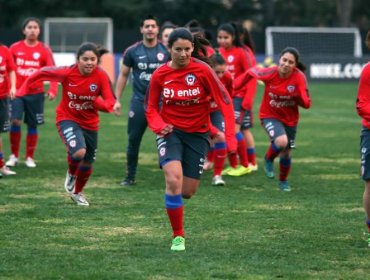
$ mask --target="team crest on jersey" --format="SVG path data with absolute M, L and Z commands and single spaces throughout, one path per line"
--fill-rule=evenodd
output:
M 234 56 L 233 55 L 229 55 L 227 58 L 227 61 L 230 63 L 234 61 Z
M 289 93 L 293 93 L 295 89 L 295 86 L 291 85 L 289 85 L 288 84 L 287 89 Z
M 158 53 L 157 55 L 157 59 L 160 61 L 162 61 L 164 58 L 164 54 L 162 53 Z
M 34 52 L 33 55 L 34 60 L 35 59 L 39 59 L 40 57 L 40 53 L 38 52 Z
M 75 146 L 76 148 L 76 142 L 77 141 L 73 140 L 69 142 L 70 147 L 74 148 Z
M 91 84 L 90 87 L 90 91 L 95 92 L 97 89 L 97 85 L 95 84 Z
M 186 75 L 185 79 L 188 86 L 190 86 L 194 85 L 194 84 L 196 80 L 196 78 L 194 74 L 190 74 Z

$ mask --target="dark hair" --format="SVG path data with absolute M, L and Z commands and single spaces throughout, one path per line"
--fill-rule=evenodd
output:
M 296 63 L 296 67 L 302 71 L 303 73 L 306 69 L 306 66 L 301 62 L 300 61 L 300 54 L 298 50 L 296 48 L 292 47 L 286 47 L 286 48 L 282 50 L 279 56 L 280 57 L 284 55 L 286 53 L 290 53 L 295 57 Z
M 77 60 L 79 59 L 81 55 L 88 51 L 92 51 L 98 58 L 99 61 L 101 55 L 97 45 L 94 43 L 90 42 L 86 42 L 81 44 L 76 53 Z
M 252 51 L 254 55 L 255 53 L 255 45 L 252 37 L 248 29 L 244 28 L 242 24 L 239 22 L 240 23 L 236 23 L 236 25 L 238 29 L 239 35 L 241 39 L 240 40 L 243 45 L 248 46 Z
M 169 28 L 171 29 L 175 29 L 177 26 L 173 23 L 171 21 L 168 21 L 164 22 L 160 29 L 159 35 L 160 34 L 161 36 L 164 30 Z
M 242 43 L 240 41 L 240 36 L 238 30 L 238 29 L 235 23 L 227 23 L 220 25 L 218 29 L 217 28 L 217 33 L 220 31 L 224 31 L 229 34 L 233 36 L 234 38 L 232 42 L 234 46 L 241 47 L 242 47 Z
M 147 15 L 147 16 L 143 18 L 140 24 L 140 27 L 143 27 L 144 26 L 144 22 L 147 20 L 154 20 L 158 26 L 158 22 L 156 18 L 152 15 Z
M 226 63 L 225 59 L 224 58 L 221 54 L 218 49 L 215 49 L 215 53 L 214 54 L 210 56 L 210 62 L 212 67 L 214 67 L 218 65 L 225 65 Z
M 187 28 L 188 28 L 192 34 L 197 33 L 202 33 L 202 35 L 205 35 L 205 31 L 204 29 L 198 21 L 199 20 L 193 19 L 192 19 L 183 26 Z
M 370 49 L 370 30 L 369 30 L 366 36 L 366 41 L 365 42 L 366 46 Z
M 38 24 L 38 25 L 41 30 L 41 23 L 40 19 L 39 19 L 35 17 L 29 17 L 25 19 L 22 23 L 22 32 L 25 29 L 29 22 L 34 21 Z
M 105 46 L 100 45 L 96 45 L 100 58 L 101 57 L 105 54 L 110 52 L 109 51 L 109 50 L 104 47 Z
M 182 27 L 181 28 L 177 28 L 173 31 L 171 33 L 169 36 L 168 43 L 168 48 L 172 48 L 173 45 L 178 39 L 182 39 L 190 41 L 194 45 L 194 49 L 192 53 L 192 57 L 194 57 L 206 62 L 209 63 L 209 59 L 207 56 L 207 51 L 205 46 L 209 45 L 209 44 L 208 40 L 198 34 L 196 34 L 192 35 L 190 31 L 186 28 Z

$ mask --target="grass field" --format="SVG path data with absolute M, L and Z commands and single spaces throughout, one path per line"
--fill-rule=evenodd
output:
M 78 207 L 72 202 L 63 189 L 66 167 L 65 149 L 54 126 L 54 102 L 46 102 L 46 124 L 40 128 L 40 141 L 35 157 L 39 167 L 28 170 L 22 162 L 16 169 L 17 177 L 0 179 L 0 279 L 233 279 L 368 279 L 368 258 L 369 252 L 362 238 L 364 216 L 362 206 L 363 183 L 359 176 L 359 142 L 360 120 L 355 111 L 356 83 L 330 84 L 310 84 L 313 107 L 307 111 L 302 110 L 293 159 L 293 166 L 290 178 L 292 193 L 279 193 L 276 180 L 267 179 L 263 173 L 261 159 L 267 147 L 267 138 L 256 118 L 254 130 L 260 169 L 257 173 L 237 178 L 226 177 L 227 187 L 211 187 L 211 173 L 204 173 L 198 194 L 185 203 L 185 227 L 187 234 L 187 252 L 178 254 L 170 252 L 171 232 L 164 208 L 164 181 L 162 172 L 158 169 L 154 135 L 148 130 L 143 141 L 136 187 L 125 188 L 118 185 L 124 174 L 126 138 L 126 116 L 119 118 L 110 115 L 102 114 L 98 156 L 94 168 L 94 173 L 85 190 L 91 207 Z M 4 151 L 9 155 L 8 138 L 4 135 Z M 128 105 L 128 91 L 122 101 Z M 261 94 L 256 99 L 256 114 Z

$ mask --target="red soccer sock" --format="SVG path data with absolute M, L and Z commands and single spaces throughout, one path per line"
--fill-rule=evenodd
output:
M 274 160 L 280 153 L 282 149 L 279 148 L 272 142 L 270 146 L 269 147 L 268 151 L 266 153 L 265 158 L 270 161 L 274 161 Z
M 247 148 L 245 138 L 241 132 L 239 132 L 236 134 L 237 144 L 237 149 L 239 157 L 240 162 L 244 167 L 248 167 L 249 161 L 248 163 Z
M 80 164 L 81 160 L 74 159 L 74 158 L 69 155 L 68 156 L 67 160 L 68 162 L 68 170 L 69 174 L 73 176 L 75 175 Z
M 280 158 L 280 161 L 279 165 L 280 169 L 279 178 L 280 181 L 286 181 L 288 177 L 289 173 L 291 169 L 291 158 Z
M 253 164 L 254 165 L 258 164 L 256 162 L 256 156 L 255 149 L 254 147 L 252 148 L 248 148 L 247 150 L 247 154 L 249 163 Z
M 237 154 L 235 153 L 230 153 L 228 156 L 229 163 L 232 168 L 237 168 L 238 162 Z
M 38 134 L 36 129 L 36 132 L 31 132 L 33 133 L 28 132 L 26 139 L 26 158 L 29 157 L 33 158 L 34 157 L 34 153 L 37 145 L 38 139 Z
M 21 138 L 21 127 L 16 125 L 11 125 L 9 136 L 11 149 L 11 153 L 17 157 L 17 158 L 19 157 L 19 153 Z
M 215 155 L 214 160 L 214 176 L 219 175 L 220 175 L 224 166 L 225 160 L 227 155 L 226 144 L 225 142 L 217 142 L 219 143 L 215 143 L 215 147 L 214 151 Z
M 173 237 L 180 236 L 184 237 L 185 235 L 183 224 L 183 218 L 184 214 L 183 213 L 184 207 L 183 205 L 179 207 L 174 209 L 166 208 L 167 214 L 170 221 L 173 232 Z
M 207 154 L 207 157 L 206 157 L 209 162 L 214 162 L 215 154 L 215 149 L 214 147 L 210 147 L 210 148 Z
M 3 154 L 4 153 L 0 152 L 0 168 L 2 168 L 3 167 L 5 163 L 4 164 Z
M 75 184 L 75 192 L 73 193 L 77 194 L 81 192 L 83 192 L 82 191 L 90 177 L 92 173 L 92 166 L 80 166 L 77 171 L 76 176 L 77 174 L 77 178 Z

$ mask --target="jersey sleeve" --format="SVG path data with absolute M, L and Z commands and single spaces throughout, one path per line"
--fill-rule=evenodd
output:
M 309 92 L 305 75 L 301 72 L 299 72 L 298 90 L 298 94 L 296 98 L 297 104 L 302 107 L 306 109 L 310 108 L 311 106 L 311 100 Z
M 28 88 L 33 86 L 33 84 L 39 81 L 47 81 L 54 82 L 57 84 L 58 82 L 62 83 L 66 76 L 68 72 L 69 67 L 45 67 L 35 72 L 25 80 L 25 81 L 19 89 L 16 94 L 17 97 L 22 96 L 23 96 L 28 93 Z
M 228 148 L 229 152 L 235 152 L 237 148 L 237 145 L 235 137 L 235 126 L 234 111 L 232 102 L 230 97 L 225 87 L 217 77 L 215 73 L 210 69 L 205 68 L 204 72 L 205 76 L 204 82 L 211 95 L 219 107 L 224 117 L 225 125 L 225 135 Z
M 122 63 L 128 67 L 130 68 L 132 67 L 134 62 L 133 63 L 132 53 L 133 47 L 128 47 L 130 48 L 126 49 L 122 57 Z
M 368 123 L 370 123 L 370 64 L 367 64 L 364 68 L 362 72 L 360 77 L 358 90 L 356 103 L 356 107 L 358 115 L 362 118 Z
M 113 111 L 113 107 L 116 101 L 112 85 L 107 74 L 106 73 L 103 69 L 100 69 L 101 73 L 100 76 L 102 88 L 101 91 L 101 96 L 98 96 L 94 101 L 94 108 L 100 111 L 105 112 L 109 112 L 109 113 Z
M 44 66 L 54 67 L 55 65 L 55 63 L 51 49 L 47 46 L 45 46 L 46 54 L 46 65 Z M 58 91 L 58 83 L 56 82 L 51 81 L 50 86 L 48 91 L 52 96 L 56 96 Z
M 162 87 L 159 81 L 159 78 L 156 71 L 152 75 L 147 92 L 145 96 L 144 105 L 145 113 L 148 123 L 149 128 L 156 134 L 160 134 L 163 128 L 167 125 L 164 121 L 160 114 L 159 107 L 160 98 L 162 91 Z

